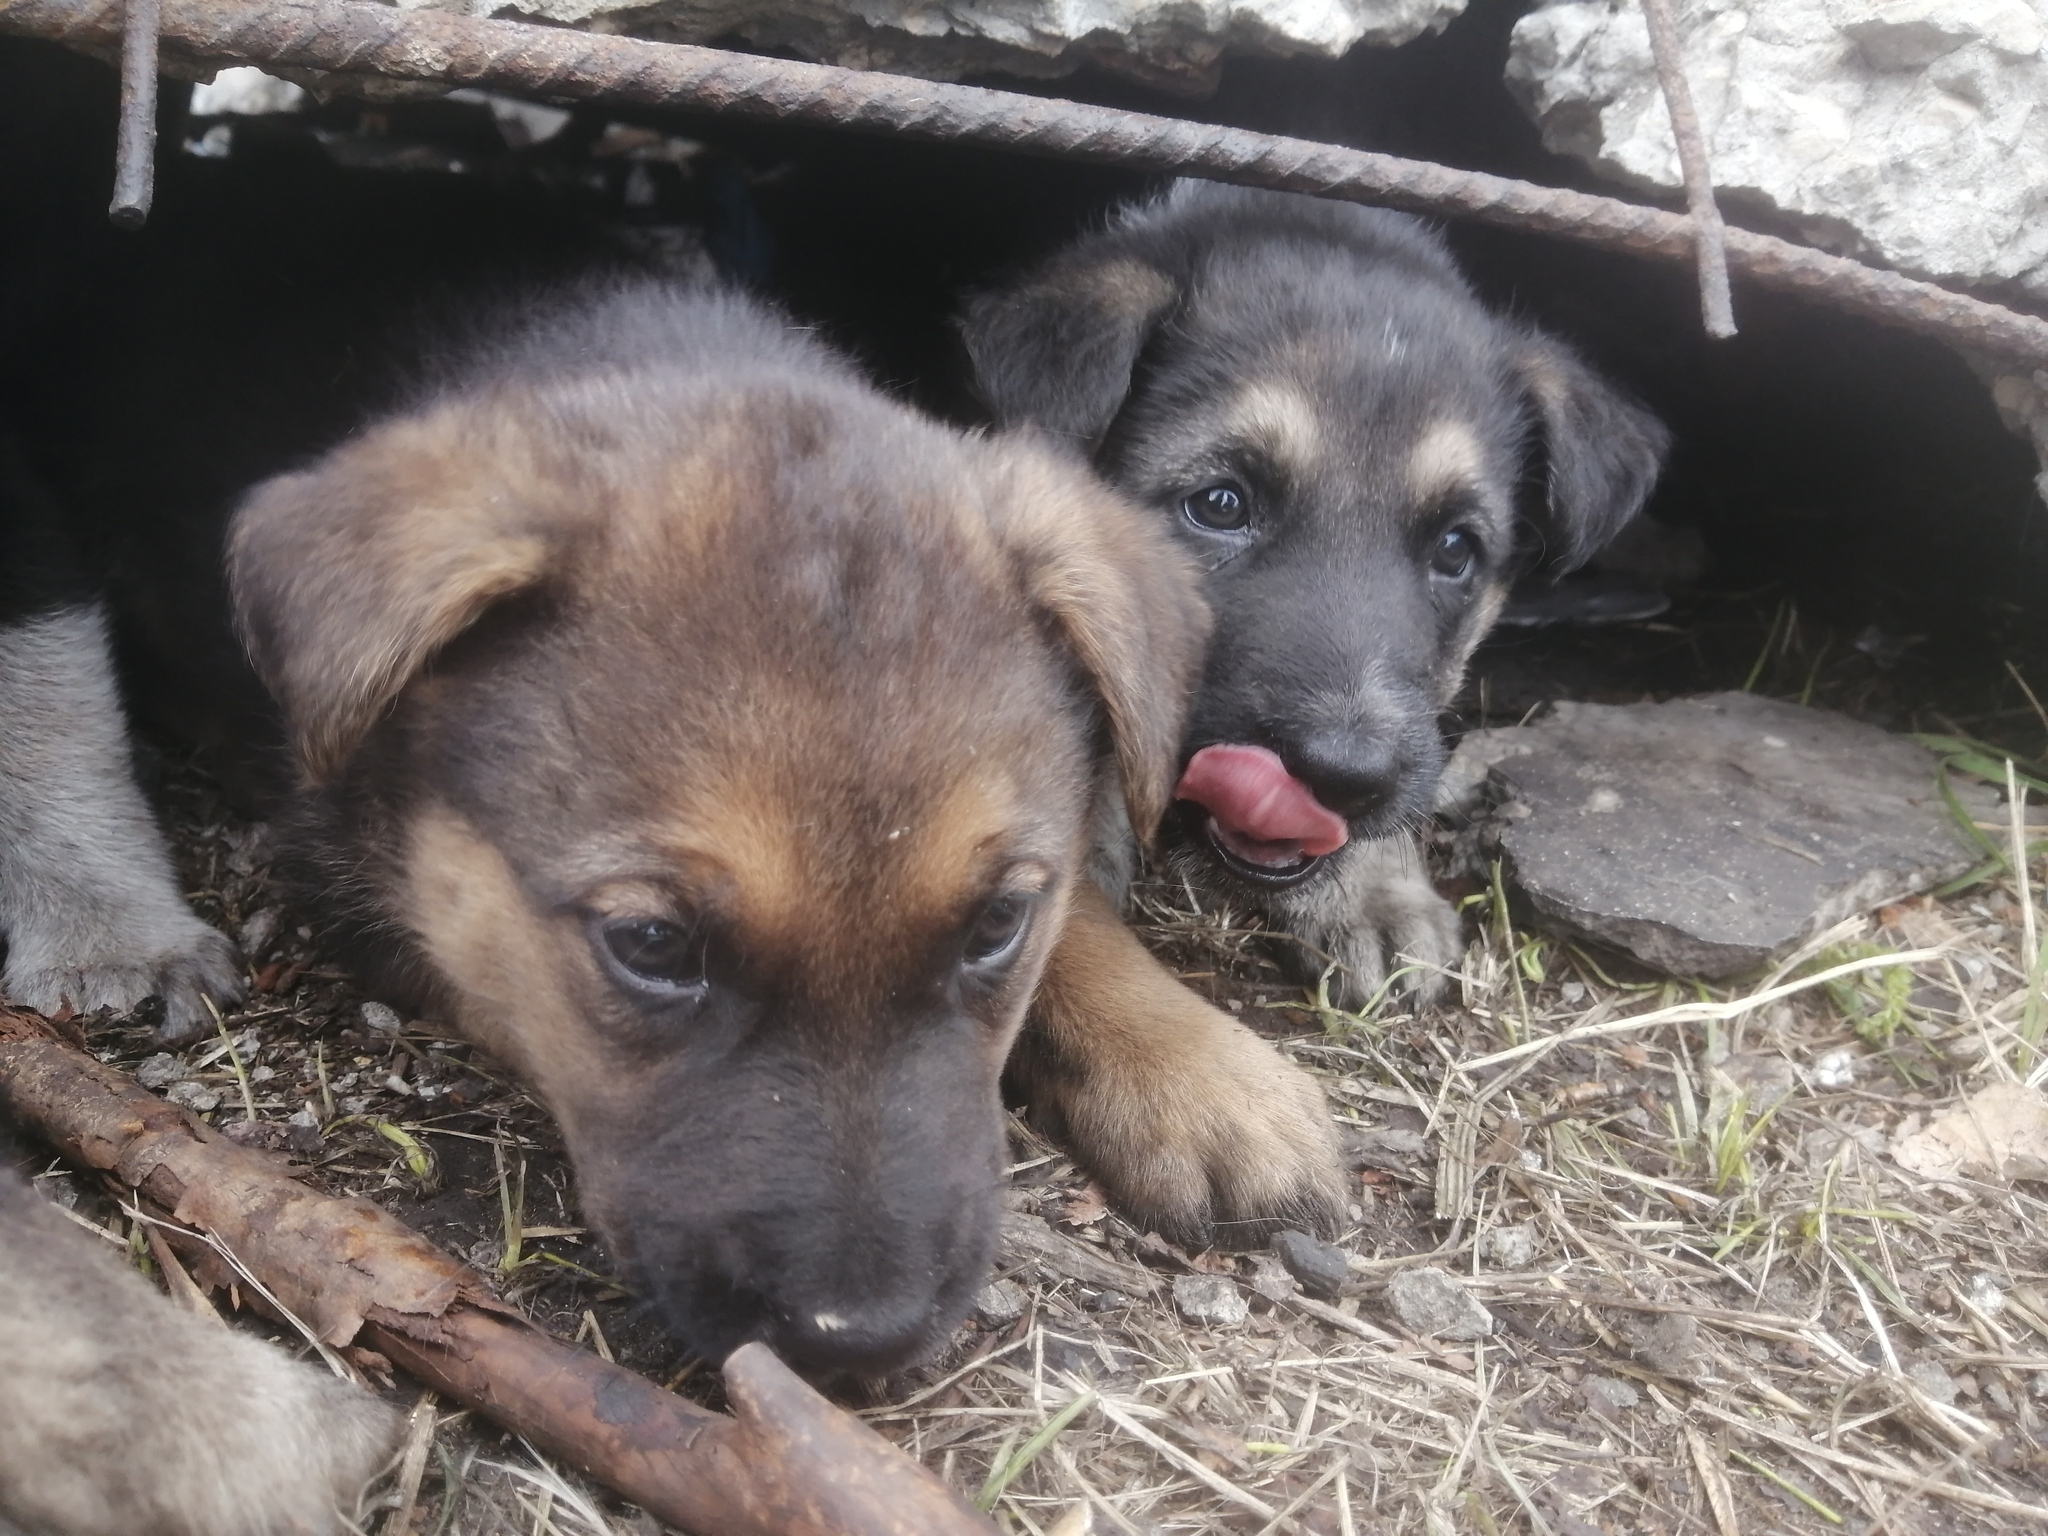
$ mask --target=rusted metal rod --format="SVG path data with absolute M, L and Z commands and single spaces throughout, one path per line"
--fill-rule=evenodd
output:
M 995 1536 L 995 1526 L 881 1436 L 816 1393 L 761 1344 L 742 1346 L 722 1368 L 732 1415 L 711 1412 L 595 1355 L 576 1350 L 522 1320 L 477 1274 L 368 1201 L 324 1195 L 296 1181 L 280 1158 L 236 1144 L 64 1039 L 40 1017 L 0 1005 L 0 1117 L 38 1132 L 76 1163 L 109 1173 L 191 1231 L 205 1233 L 326 1345 L 368 1344 L 422 1381 L 566 1459 L 669 1524 L 702 1536 Z
M 1689 210 L 1696 233 L 1695 246 L 1704 324 L 1709 336 L 1723 340 L 1736 334 L 1727 264 L 1725 227 L 1715 199 L 1710 158 L 1684 67 L 1682 41 L 1673 0 L 1640 0 L 1648 30 L 1655 67 L 1673 127 Z
M 708 111 L 1007 149 L 1315 194 L 1555 235 L 1638 255 L 1690 261 L 1696 246 L 1690 217 L 1601 197 L 1337 146 L 1004 92 L 671 44 L 340 0 L 166 0 L 163 37 L 188 62 L 240 62 L 500 89 L 545 97 L 602 100 Z M 1729 229 L 1728 262 L 1744 279 L 1891 325 L 2040 366 L 2048 365 L 2048 321 L 1772 237 Z M 118 35 L 120 0 L 0 0 L 0 29 L 102 50 Z
M 159 50 L 160 0 L 123 0 L 120 76 L 120 106 L 114 191 L 109 210 L 110 221 L 122 228 L 139 228 L 147 219 L 153 197 Z

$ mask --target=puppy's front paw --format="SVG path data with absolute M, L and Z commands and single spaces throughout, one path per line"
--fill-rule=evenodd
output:
M 77 901 L 54 904 L 8 924 L 9 958 L 0 986 L 16 1002 L 48 1015 L 67 1003 L 83 1014 L 105 1009 L 128 1014 L 154 996 L 164 1007 L 158 1033 L 164 1043 L 182 1044 L 213 1028 L 208 999 L 221 1005 L 243 998 L 246 989 L 238 952 L 230 940 L 192 914 L 174 892 L 166 892 L 167 901 L 137 902 L 114 898 L 98 903 Z
M 1339 1225 L 1345 1209 L 1344 1183 L 1326 1104 L 1318 1083 L 1253 1032 L 1188 995 L 1185 1014 L 1164 1050 L 1094 1056 L 1086 1073 L 1035 1103 L 1057 1136 L 1109 1193 L 1113 1202 L 1140 1230 L 1152 1230 L 1192 1251 L 1211 1246 L 1252 1247 L 1281 1227 L 1327 1232 Z
M 1369 1006 L 1394 975 L 1398 989 L 1424 1003 L 1441 997 L 1464 948 L 1462 926 L 1456 912 L 1427 879 L 1418 851 L 1403 839 L 1349 847 L 1324 880 L 1279 905 L 1284 925 L 1304 942 L 1295 962 L 1303 979 L 1313 985 L 1329 970 L 1328 1000 L 1338 1008 L 1355 1011 Z

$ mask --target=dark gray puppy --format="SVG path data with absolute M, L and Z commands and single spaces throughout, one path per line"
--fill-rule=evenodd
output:
M 1415 843 L 1445 757 L 1437 722 L 1518 572 L 1541 560 L 1566 569 L 1585 561 L 1638 512 L 1669 444 L 1665 428 L 1552 337 L 1482 307 L 1433 231 L 1408 216 L 1297 196 L 1183 181 L 1006 285 L 971 298 L 961 324 L 982 396 L 1000 424 L 1032 423 L 1077 447 L 1110 482 L 1157 510 L 1204 566 L 1216 624 L 1184 748 L 1179 811 L 1164 840 L 1176 872 L 1254 907 L 1301 940 L 1306 974 L 1331 973 L 1332 1000 L 1355 1007 L 1373 996 L 1402 956 L 1427 992 L 1460 948 L 1455 915 L 1427 880 Z
M 180 1309 L 144 1282 L 112 1244 L 97 1244 L 7 1168 L 0 1167 L 0 1381 L 0 1532 L 37 1536 L 330 1536 L 359 1529 L 350 1518 L 360 1491 L 385 1460 L 397 1428 L 395 1413 L 368 1394 L 298 1362 L 262 1341 Z

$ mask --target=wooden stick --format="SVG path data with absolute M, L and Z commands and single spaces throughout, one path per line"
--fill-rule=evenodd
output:
M 874 1431 L 826 1401 L 758 1343 L 741 1347 L 723 1367 L 732 1416 L 710 1412 L 596 1356 L 573 1349 L 527 1323 L 475 1273 L 366 1200 L 321 1195 L 296 1181 L 281 1157 L 238 1145 L 67 1041 L 36 1015 L 0 1007 L 0 1113 L 39 1133 L 77 1163 L 109 1173 L 228 1251 L 328 1346 L 366 1343 L 431 1387 L 482 1412 L 577 1466 L 663 1521 L 703 1536 L 992 1536 L 994 1525 Z

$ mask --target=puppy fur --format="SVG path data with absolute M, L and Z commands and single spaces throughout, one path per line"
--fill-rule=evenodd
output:
M 1426 820 L 1445 754 L 1437 724 L 1518 571 L 1539 560 L 1567 569 L 1587 559 L 1637 513 L 1668 446 L 1666 430 L 1552 337 L 1482 307 L 1431 230 L 1407 216 L 1297 196 L 1184 181 L 1010 283 L 971 299 L 961 324 L 982 397 L 999 423 L 1032 423 L 1062 439 L 1155 515 L 1202 567 L 1216 623 L 1182 756 L 1219 742 L 1266 745 L 1351 828 L 1346 846 L 1278 876 L 1229 855 L 1192 805 L 1170 817 L 1164 844 L 1174 873 L 1258 910 L 1302 942 L 1285 950 L 1311 982 L 1328 969 L 1333 1001 L 1356 1008 L 1377 994 L 1394 964 L 1418 962 L 1426 993 L 1461 948 L 1455 915 L 1430 886 L 1412 834 Z M 1206 497 L 1222 487 L 1244 525 L 1218 528 Z
M 126 716 L 118 693 L 106 607 L 74 556 L 67 528 L 9 437 L 0 432 L 0 742 L 0 938 L 6 945 L 0 992 L 38 1011 L 132 1011 L 149 998 L 161 999 L 166 1037 L 186 1038 L 210 1021 L 205 1001 L 230 1002 L 244 992 L 238 957 L 227 939 L 197 919 L 182 899 L 168 849 L 130 772 Z
M 1163 813 L 1206 619 L 1185 557 L 1081 468 L 1024 441 L 965 439 L 881 398 L 813 340 L 733 295 L 622 281 L 537 305 L 540 317 L 313 465 L 255 489 L 230 530 L 230 576 L 250 654 L 282 705 L 305 783 L 297 819 L 317 882 L 338 896 L 387 993 L 440 1013 L 527 1076 L 563 1127 L 588 1215 L 677 1332 L 711 1359 L 754 1337 L 813 1371 L 890 1369 L 940 1341 L 964 1312 L 993 1257 L 1005 1136 L 997 1082 L 1086 860 L 1092 805 L 1109 779 L 1140 830 Z
M 396 1437 L 396 1414 L 377 1400 L 248 1336 L 180 1309 L 148 1286 L 112 1249 L 75 1227 L 11 1171 L 0 1172 L 0 1437 L 0 1529 L 52 1536 L 340 1536 L 365 1484 L 382 1466 Z

